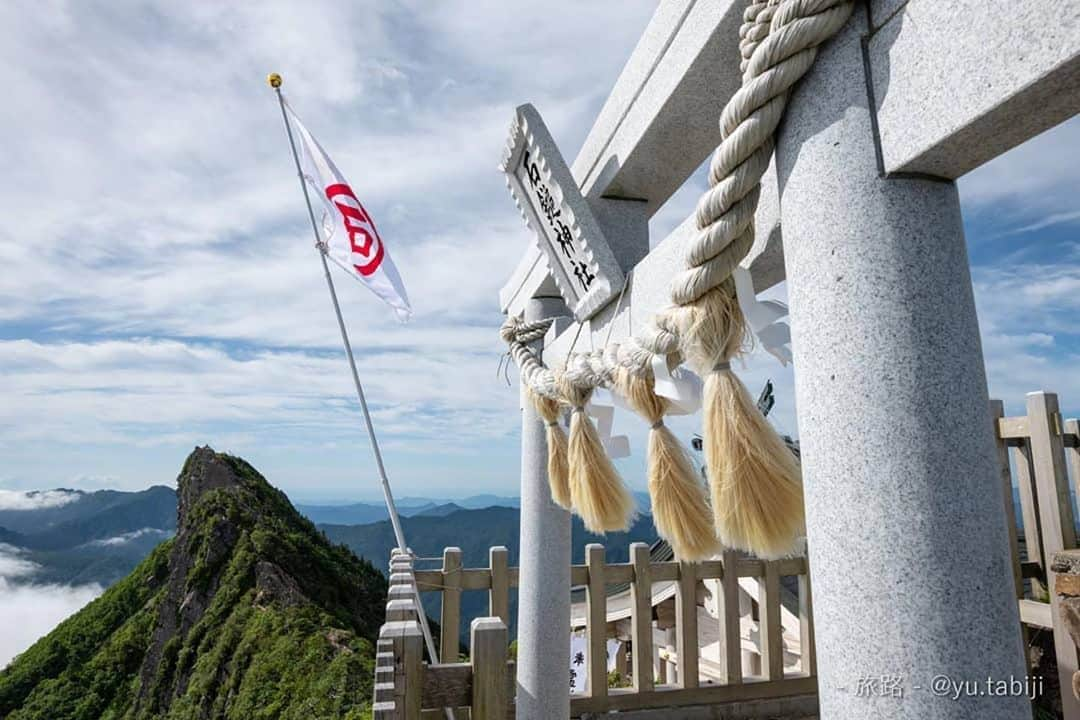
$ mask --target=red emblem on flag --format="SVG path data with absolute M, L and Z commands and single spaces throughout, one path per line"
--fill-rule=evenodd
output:
M 327 197 L 338 209 L 341 214 L 345 230 L 348 235 L 353 257 L 353 266 L 363 276 L 369 276 L 379 268 L 384 256 L 384 250 L 382 242 L 371 219 L 350 187 L 345 184 L 340 183 L 327 186 L 325 192 Z

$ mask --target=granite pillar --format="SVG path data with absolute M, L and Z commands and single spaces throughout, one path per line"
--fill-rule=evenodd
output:
M 570 597 L 571 532 L 570 514 L 552 501 L 547 476 L 547 448 L 544 422 L 522 394 L 522 413 L 521 487 L 517 678 L 516 712 L 518 717 L 533 720 L 567 720 L 569 716 Z M 526 303 L 524 319 L 530 321 L 567 313 L 561 298 L 533 298 Z
M 815 65 L 793 95 L 778 137 L 777 162 L 793 340 L 797 409 L 807 507 L 807 533 L 813 580 L 821 717 L 830 720 L 861 720 L 865 718 L 972 719 L 1031 718 L 1028 699 L 979 693 L 987 681 L 1025 676 L 1018 612 L 1006 550 L 1007 536 L 995 456 L 984 367 L 956 186 L 953 182 L 927 177 L 886 178 L 881 174 L 861 42 L 868 26 L 862 3 L 846 27 L 820 54 Z M 877 77 L 874 86 L 887 93 L 888 78 Z

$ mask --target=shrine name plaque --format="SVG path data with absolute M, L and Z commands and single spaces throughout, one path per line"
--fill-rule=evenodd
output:
M 567 306 L 579 322 L 591 317 L 622 290 L 624 276 L 599 225 L 541 117 L 532 105 L 526 104 L 517 108 L 500 169 L 505 173 L 508 187 L 526 223 L 534 232 L 551 274 Z

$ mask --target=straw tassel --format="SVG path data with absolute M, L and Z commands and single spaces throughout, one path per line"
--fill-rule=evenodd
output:
M 530 390 L 530 397 L 539 414 L 545 422 L 548 453 L 547 467 L 549 484 L 552 498 L 555 503 L 569 511 L 572 507 L 572 501 L 569 482 L 569 472 L 567 456 L 568 448 L 567 436 L 559 421 L 562 410 L 560 403 L 555 399 L 546 397 Z
M 634 500 L 604 450 L 597 431 L 585 412 L 585 406 L 593 393 L 593 385 L 572 380 L 569 372 L 556 375 L 556 383 L 562 397 L 572 408 L 567 452 L 569 485 L 572 505 L 590 532 L 601 534 L 611 531 L 627 531 L 635 511 Z
M 774 558 L 792 554 L 805 526 L 802 484 L 798 467 L 789 449 L 756 407 L 744 385 L 730 369 L 730 359 L 742 350 L 746 341 L 746 327 L 730 279 L 683 310 L 684 331 L 681 338 L 687 357 L 705 377 L 703 404 L 703 441 L 717 533 L 724 545 L 747 550 L 763 558 Z
M 654 522 L 660 535 L 667 540 L 680 560 L 695 562 L 713 557 L 719 548 L 705 487 L 694 468 L 690 456 L 672 432 L 662 421 L 668 406 L 667 400 L 655 394 L 653 373 L 636 374 L 625 368 L 619 368 L 614 378 L 617 389 L 630 405 L 650 423 L 648 446 L 647 474 Z

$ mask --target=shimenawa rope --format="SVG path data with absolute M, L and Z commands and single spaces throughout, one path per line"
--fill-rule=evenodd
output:
M 746 549 L 766 558 L 790 553 L 803 526 L 802 488 L 797 466 L 784 443 L 756 409 L 745 387 L 730 369 L 730 358 L 746 350 L 747 334 L 730 275 L 754 243 L 753 220 L 760 192 L 760 181 L 774 150 L 774 133 L 782 117 L 790 90 L 812 65 L 819 45 L 838 32 L 852 12 L 852 0 L 751 0 L 739 32 L 743 84 L 726 105 L 720 115 L 721 141 L 710 162 L 709 185 L 695 211 L 699 234 L 687 251 L 687 267 L 672 283 L 672 307 L 656 316 L 637 338 L 630 338 L 611 353 L 608 348 L 600 357 L 610 376 L 617 375 L 622 388 L 643 401 L 638 409 L 648 419 L 657 415 L 653 387 L 627 389 L 627 378 L 651 380 L 652 357 L 659 354 L 674 365 L 685 360 L 705 378 L 703 439 L 717 535 L 725 545 Z M 559 381 L 537 362 L 538 368 L 521 369 L 528 385 L 546 397 L 572 388 L 576 400 L 590 382 L 600 383 L 602 374 L 591 370 L 578 374 L 576 382 Z M 700 507 L 699 498 L 680 482 L 680 492 L 670 492 L 673 519 L 686 517 L 692 506 Z M 696 521 L 687 527 L 687 537 L 679 541 L 685 557 L 706 551 L 709 543 L 688 541 L 705 531 Z M 656 482 L 658 490 L 672 485 Z

